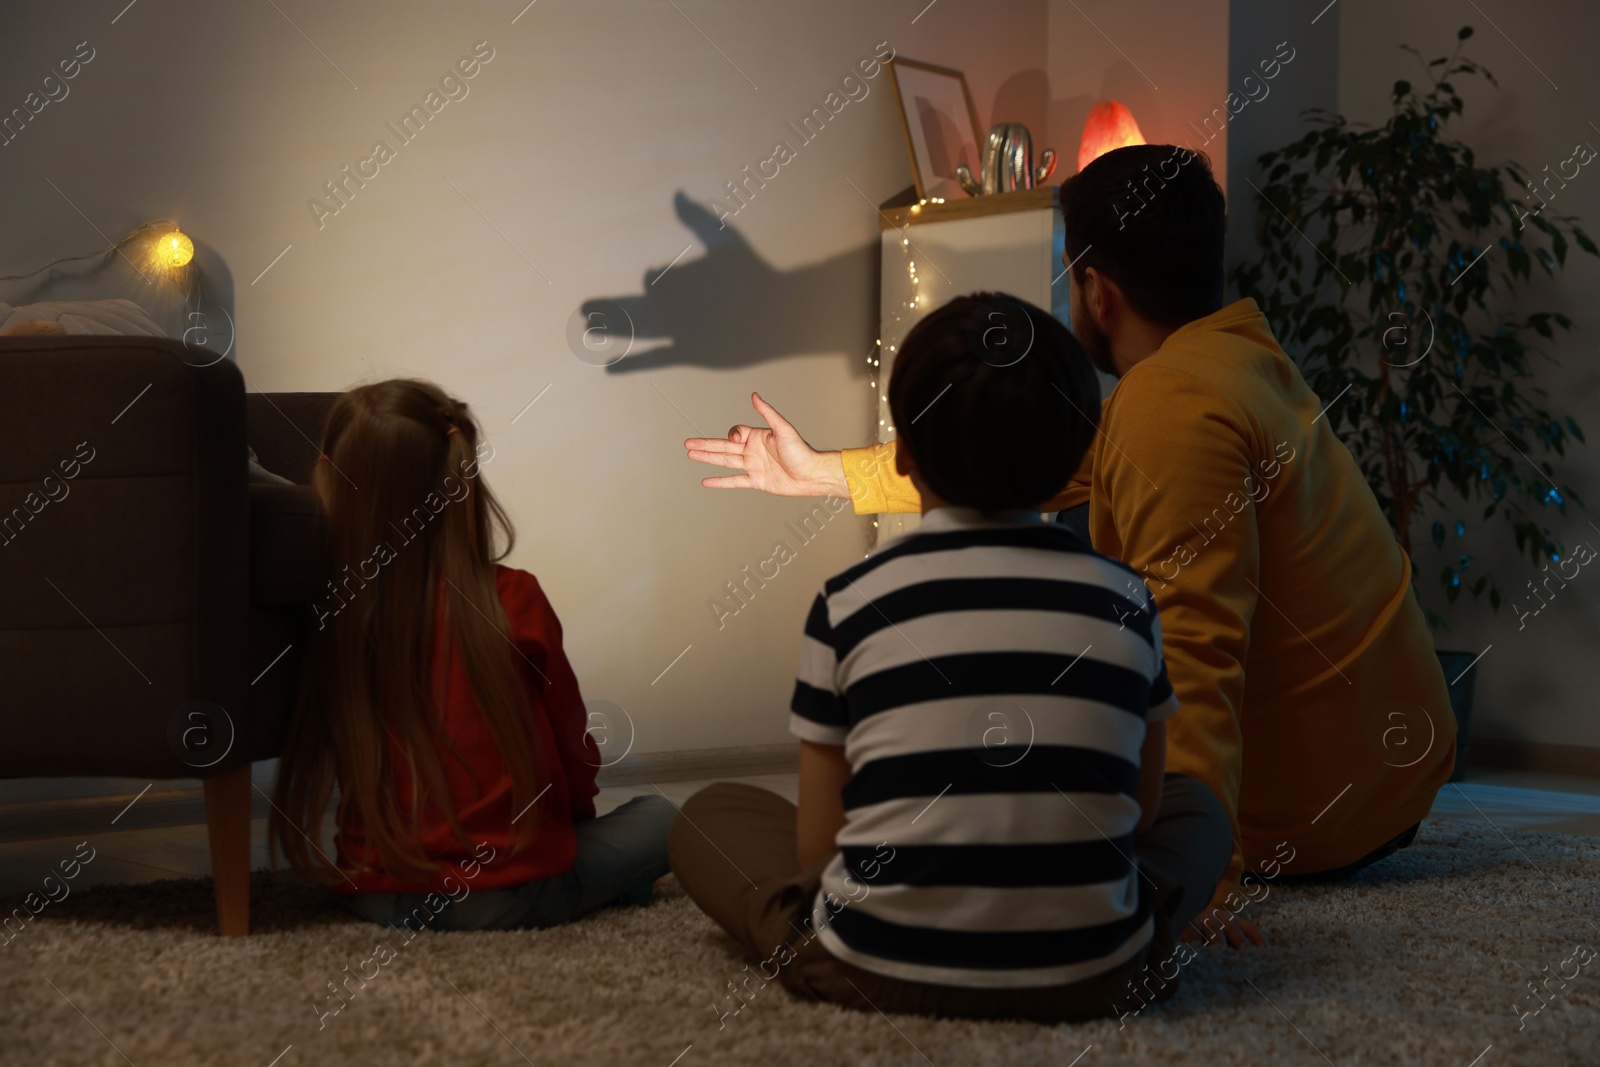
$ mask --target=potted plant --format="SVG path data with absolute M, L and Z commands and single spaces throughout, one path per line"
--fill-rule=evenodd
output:
M 1584 436 L 1574 419 L 1551 412 L 1534 373 L 1539 341 L 1571 326 L 1560 312 L 1521 312 L 1511 298 L 1537 267 L 1548 275 L 1562 268 L 1573 245 L 1592 255 L 1600 252 L 1574 219 L 1548 207 L 1596 153 L 1585 144 L 1534 174 L 1516 163 L 1482 167 L 1470 147 L 1447 133 L 1464 108 L 1455 82 L 1480 77 L 1499 88 L 1490 72 L 1461 53 L 1473 29 L 1464 27 L 1452 54 L 1429 61 L 1405 45 L 1423 67 L 1424 89 L 1402 79 L 1392 87 L 1392 114 L 1380 125 L 1359 124 L 1319 108 L 1307 113 L 1313 127 L 1302 139 L 1258 157 L 1265 179 L 1258 225 L 1259 257 L 1233 272 L 1240 292 L 1255 299 L 1323 402 L 1331 426 L 1353 453 L 1408 558 L 1422 536 L 1441 549 L 1479 519 L 1502 519 L 1535 569 L 1545 569 L 1566 557 L 1562 541 L 1546 524 L 1549 514 L 1583 502 L 1569 486 L 1559 483 L 1550 459 Z M 1465 589 L 1497 610 L 1508 599 L 1496 575 L 1472 568 L 1473 556 L 1453 548 L 1439 576 L 1448 605 Z M 1469 728 L 1476 653 L 1440 652 L 1458 721 L 1458 778 Z M 1443 616 L 1428 609 L 1430 627 L 1445 628 Z

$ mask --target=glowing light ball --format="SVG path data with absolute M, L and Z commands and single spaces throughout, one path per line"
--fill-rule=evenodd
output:
M 191 239 L 180 230 L 175 229 L 158 239 L 154 251 L 154 255 L 159 265 L 169 271 L 184 267 L 193 259 L 194 247 Z
M 1119 148 L 1147 143 L 1136 121 L 1127 107 L 1114 99 L 1095 103 L 1087 116 L 1078 154 L 1078 168 L 1080 172 L 1092 161 L 1105 153 Z

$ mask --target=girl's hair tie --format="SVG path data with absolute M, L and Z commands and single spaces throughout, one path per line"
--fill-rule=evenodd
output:
M 319 462 L 326 461 L 330 461 L 329 456 L 325 453 L 319 455 Z
M 453 425 L 445 432 L 447 437 L 452 434 L 455 434 L 459 432 L 459 428 Z

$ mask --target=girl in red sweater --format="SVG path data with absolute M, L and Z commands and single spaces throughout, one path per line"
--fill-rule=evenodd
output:
M 481 929 L 555 925 L 614 902 L 648 903 L 654 881 L 669 870 L 665 840 L 676 810 L 662 797 L 640 797 L 597 820 L 594 801 L 599 760 L 576 679 L 563 651 L 560 623 L 533 574 L 497 564 L 511 551 L 513 526 L 482 477 L 482 465 L 494 459 L 467 407 L 427 381 L 391 380 L 357 388 L 341 396 L 329 414 L 312 486 L 326 522 L 332 577 L 314 611 L 298 703 L 280 765 L 269 838 L 296 869 L 341 891 L 350 909 L 362 918 L 414 928 Z M 335 858 L 322 852 L 320 829 L 337 785 Z

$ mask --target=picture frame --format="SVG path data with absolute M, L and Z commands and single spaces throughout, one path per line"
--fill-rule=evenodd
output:
M 974 176 L 981 173 L 979 121 L 965 77 L 961 71 L 896 56 L 887 63 L 919 200 L 948 199 L 967 196 L 956 175 L 956 166 L 965 162 Z

